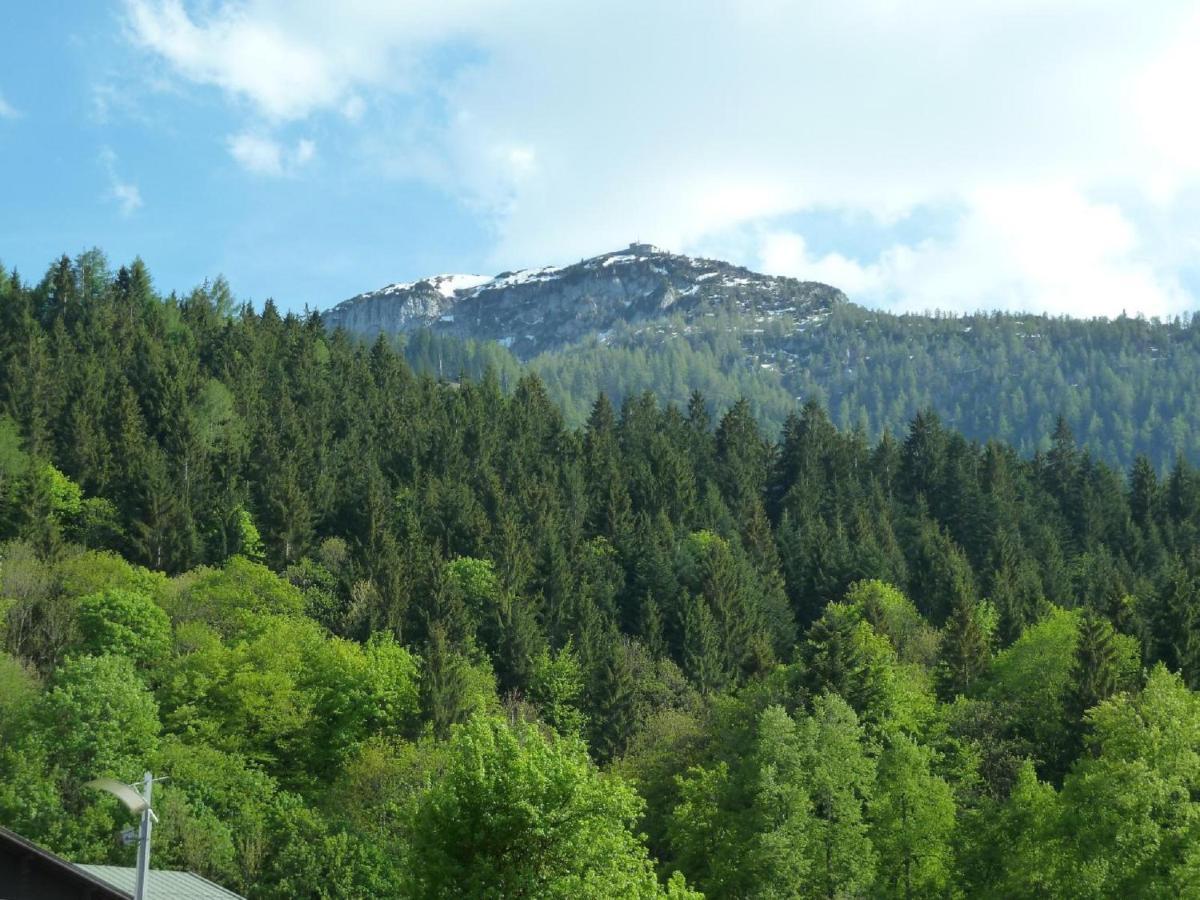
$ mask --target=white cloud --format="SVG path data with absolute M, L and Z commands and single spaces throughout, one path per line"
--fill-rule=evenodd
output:
M 845 253 L 811 260 L 795 235 L 756 248 L 764 263 L 791 257 L 869 297 L 906 305 L 1035 305 L 1085 311 L 1100 290 L 1105 310 L 1124 297 L 1130 310 L 1166 310 L 1188 302 L 1171 268 L 1143 237 L 1147 225 L 1128 210 L 1094 200 L 1116 189 L 1174 217 L 1179 196 L 1200 182 L 1200 131 L 1188 113 L 1200 70 L 1200 13 L 1186 0 L 1134 5 L 1116 0 L 978 0 L 974 3 L 874 0 L 836 4 L 789 4 L 776 0 L 571 3 L 532 0 L 517 5 L 480 0 L 346 3 L 332 17 L 318 0 L 212 2 L 191 13 L 177 0 L 127 0 L 131 35 L 184 78 L 227 91 L 270 126 L 328 112 L 353 125 L 376 96 L 399 94 L 425 113 L 420 153 L 401 140 L 391 170 L 436 180 L 490 217 L 496 231 L 495 264 L 502 267 L 570 259 L 640 238 L 682 249 L 711 245 L 715 237 L 746 228 L 759 235 L 770 220 L 806 209 L 847 210 L 888 222 L 919 206 L 966 209 L 952 237 L 900 246 L 865 264 Z M 248 166 L 276 175 L 290 165 L 278 144 L 245 146 Z
M 228 142 L 229 152 L 241 166 L 252 173 L 280 177 L 283 173 L 283 151 L 281 146 L 273 140 L 250 134 L 240 134 L 229 137 Z
M 301 139 L 290 149 L 274 139 L 252 133 L 241 133 L 230 137 L 227 142 L 229 152 L 242 167 L 252 174 L 277 177 L 294 174 L 314 158 L 316 150 L 315 143 L 309 139 Z
M 951 239 L 893 245 L 866 265 L 836 254 L 812 255 L 802 235 L 787 231 L 766 231 L 759 236 L 757 260 L 763 271 L 834 283 L 859 302 L 911 311 L 994 309 L 1045 311 L 1083 317 L 1119 315 L 1123 312 L 1168 316 L 1185 311 L 1194 303 L 1169 267 L 1157 263 L 1121 210 L 1113 204 L 1092 201 L 1070 188 L 1051 186 L 981 190 L 972 198 Z
M 106 174 L 108 184 L 104 196 L 106 200 L 116 203 L 122 215 L 128 217 L 143 206 L 143 200 L 139 188 L 135 183 L 122 179 L 119 175 L 117 169 L 117 158 L 114 152 L 109 148 L 103 148 L 100 153 L 100 162 Z
M 321 0 L 258 0 L 205 4 L 197 15 L 190 12 L 180 0 L 126 0 L 128 29 L 135 42 L 168 60 L 180 74 L 195 82 L 219 87 L 245 100 L 273 121 L 294 120 L 317 110 L 340 109 L 351 119 L 361 112 L 360 88 L 405 89 L 414 78 L 414 54 L 451 36 L 465 32 L 483 7 L 501 8 L 501 4 L 459 0 L 394 3 L 351 0 L 334 8 Z
M 768 231 L 761 236 L 758 252 L 758 268 L 769 274 L 784 275 L 836 285 L 855 299 L 887 299 L 882 296 L 883 280 L 878 266 L 865 266 L 838 253 L 814 256 L 810 253 L 804 235 L 788 231 Z
M 20 117 L 19 111 L 12 106 L 6 99 L 2 93 L 0 93 L 0 119 L 7 118 L 11 119 Z
M 110 197 L 117 202 L 123 215 L 127 216 L 143 206 L 143 202 L 138 185 L 128 182 L 114 181 L 111 186 Z

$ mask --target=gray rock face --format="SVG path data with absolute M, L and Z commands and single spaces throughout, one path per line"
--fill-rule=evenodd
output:
M 625 250 L 601 255 L 573 265 L 502 273 L 496 276 L 443 275 L 408 284 L 395 284 L 350 298 L 322 315 L 327 326 L 369 336 L 425 330 L 459 337 L 498 341 L 522 359 L 569 345 L 591 334 L 605 335 L 615 327 L 678 315 L 686 322 L 723 311 L 752 317 L 759 322 L 785 316 L 791 321 L 808 320 L 847 300 L 840 290 L 818 283 L 761 275 L 723 262 L 671 254 L 647 244 L 632 244 Z

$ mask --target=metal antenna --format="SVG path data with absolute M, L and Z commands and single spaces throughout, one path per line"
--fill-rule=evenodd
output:
M 141 816 L 138 839 L 138 847 L 134 900 L 146 900 L 146 888 L 148 879 L 152 825 L 159 820 L 150 806 L 154 779 L 150 771 L 146 771 L 143 777 L 140 794 L 133 786 L 106 777 L 87 782 L 85 786 L 105 791 L 115 796 L 132 812 Z

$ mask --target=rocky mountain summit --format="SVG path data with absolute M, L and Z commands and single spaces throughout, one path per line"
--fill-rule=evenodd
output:
M 631 327 L 643 330 L 657 320 L 669 319 L 688 324 L 725 314 L 746 318 L 751 323 L 799 328 L 847 300 L 840 290 L 823 284 L 763 275 L 724 262 L 674 254 L 648 244 L 634 243 L 624 250 L 604 254 L 567 266 L 505 272 L 493 277 L 474 275 L 440 275 L 409 283 L 397 283 L 347 299 L 322 315 L 327 325 L 366 336 L 427 330 L 454 337 L 496 341 L 523 359 L 571 345 L 593 334 L 603 343 L 615 328 Z

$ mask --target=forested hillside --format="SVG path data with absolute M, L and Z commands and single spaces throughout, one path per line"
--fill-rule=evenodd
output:
M 695 259 L 637 244 L 637 252 L 606 254 L 566 268 L 510 273 L 463 291 L 440 290 L 433 279 L 354 298 L 325 313 L 326 324 L 354 328 L 372 340 L 381 329 L 407 344 L 407 357 L 418 371 L 452 379 L 464 371 L 478 378 L 489 366 L 506 376 L 524 363 L 539 375 L 570 426 L 582 426 L 598 393 L 605 393 L 616 405 L 649 389 L 662 400 L 684 405 L 697 388 L 719 412 L 744 397 L 773 438 L 795 404 L 816 398 L 840 428 L 862 427 L 871 441 L 887 430 L 900 437 L 918 411 L 930 409 L 969 438 L 1006 440 L 1024 455 L 1048 450 L 1056 421 L 1062 416 L 1082 444 L 1108 463 L 1127 469 L 1142 454 L 1164 475 L 1181 453 L 1200 464 L 1200 320 L 1188 317 L 1167 321 L 1128 318 L 1084 320 L 1024 314 L 896 315 L 855 305 L 830 286 L 760 275 L 716 260 Z
M 861 427 L 874 439 L 887 429 L 900 437 L 916 412 L 933 408 L 946 424 L 981 442 L 993 438 L 1011 443 L 1023 455 L 1049 450 L 1055 423 L 1062 416 L 1080 442 L 1101 459 L 1126 469 L 1142 454 L 1164 475 L 1180 454 L 1200 463 L 1200 318 L 1162 322 L 1130 317 L 1106 321 L 1003 313 L 960 316 L 896 315 L 841 303 L 816 325 L 786 334 L 739 317 L 719 317 L 711 328 L 690 332 L 668 326 L 537 357 L 529 363 L 576 422 L 585 421 L 587 400 L 600 390 L 620 398 L 649 389 L 682 403 L 692 382 L 726 406 L 741 396 L 749 397 L 768 430 L 781 424 L 793 404 L 817 398 L 841 428 Z
M 1164 475 L 1145 457 L 1118 471 L 1078 447 L 1065 420 L 1031 443 L 1039 452 L 969 439 L 928 411 L 911 417 L 899 438 L 837 426 L 819 402 L 790 407 L 777 437 L 743 400 L 722 409 L 696 393 L 682 406 L 644 394 L 592 401 L 584 426 L 572 428 L 538 376 L 509 369 L 451 383 L 417 375 L 389 341 L 363 345 L 311 318 L 236 305 L 223 282 L 160 298 L 140 262 L 111 273 L 98 253 L 56 263 L 37 286 L 0 274 L 0 824 L 79 861 L 130 861 L 115 837 L 125 819 L 117 803 L 80 787 L 88 778 L 159 773 L 155 866 L 188 868 L 256 897 L 1040 897 L 1194 897 L 1200 870 L 1200 480 L 1187 442 Z

